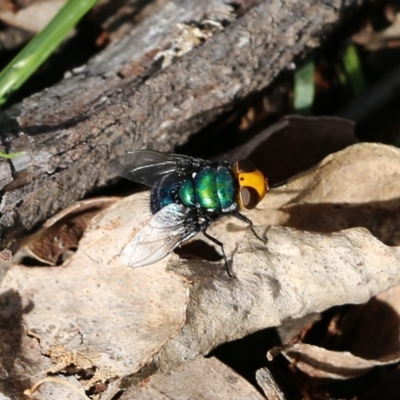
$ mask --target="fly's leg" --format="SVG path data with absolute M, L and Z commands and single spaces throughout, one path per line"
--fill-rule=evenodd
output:
M 232 278 L 232 276 L 230 272 L 228 267 L 228 263 L 226 255 L 224 249 L 223 243 L 218 240 L 210 235 L 204 230 L 203 233 L 204 236 L 215 244 L 219 246 L 221 248 L 224 260 L 225 268 L 227 273 L 230 278 Z
M 265 243 L 266 240 L 258 235 L 254 229 L 253 223 L 252 220 L 251 220 L 238 212 L 231 214 L 233 215 L 237 218 L 245 222 L 249 225 L 252 232 L 259 240 Z

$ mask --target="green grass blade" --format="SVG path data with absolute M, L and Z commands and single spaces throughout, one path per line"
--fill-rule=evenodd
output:
M 26 153 L 25 151 L 21 152 L 14 153 L 10 154 L 4 153 L 0 151 L 0 158 L 11 159 L 13 159 L 23 155 L 23 154 L 27 154 Z
M 365 90 L 366 87 L 365 80 L 358 54 L 356 46 L 353 44 L 349 44 L 346 48 L 343 55 L 342 60 L 343 65 L 347 78 L 349 84 L 353 94 L 356 97 L 360 96 Z
M 312 107 L 314 99 L 315 88 L 314 79 L 314 74 L 315 66 L 313 60 L 310 60 L 296 70 L 294 76 L 294 109 L 296 113 L 303 115 L 307 115 L 311 114 Z
M 43 30 L 32 39 L 26 46 L 8 65 L 0 74 L 0 105 L 4 104 L 10 94 L 20 88 L 23 83 L 30 77 L 49 56 L 59 45 L 68 33 L 91 8 L 96 4 L 98 0 L 69 0 Z

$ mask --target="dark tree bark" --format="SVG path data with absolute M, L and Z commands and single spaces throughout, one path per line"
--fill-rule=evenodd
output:
M 110 159 L 129 150 L 149 145 L 160 150 L 169 151 L 186 141 L 191 134 L 206 126 L 222 113 L 228 111 L 247 96 L 266 87 L 279 72 L 288 66 L 295 56 L 319 44 L 319 38 L 327 32 L 343 13 L 360 2 L 356 0 L 310 1 L 284 0 L 236 0 L 235 8 L 220 0 L 177 0 L 166 4 L 144 20 L 122 40 L 109 46 L 78 73 L 54 86 L 27 99 L 0 115 L 1 150 L 9 152 L 27 151 L 27 154 L 11 161 L 0 159 L 0 248 L 12 247 L 25 232 L 94 189 L 105 184 L 111 175 L 105 168 Z M 177 23 L 212 29 L 213 34 L 186 54 L 172 60 L 172 64 L 164 68 L 154 57 L 161 51 L 170 50 L 180 35 Z

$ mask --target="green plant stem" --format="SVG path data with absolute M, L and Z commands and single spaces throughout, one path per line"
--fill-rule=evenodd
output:
M 0 74 L 0 106 L 6 102 L 9 95 L 21 87 L 21 86 L 40 66 L 59 45 L 68 33 L 79 21 L 97 2 L 97 0 L 69 0 L 43 30 L 32 39 L 25 47 L 7 66 Z

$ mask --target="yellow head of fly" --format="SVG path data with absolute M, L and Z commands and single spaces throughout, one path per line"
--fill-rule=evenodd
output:
M 242 160 L 234 164 L 234 173 L 239 185 L 239 190 L 237 200 L 240 209 L 245 209 L 249 210 L 255 208 L 258 203 L 262 200 L 269 189 L 267 180 L 264 176 L 261 171 L 257 170 L 251 162 L 247 160 Z

